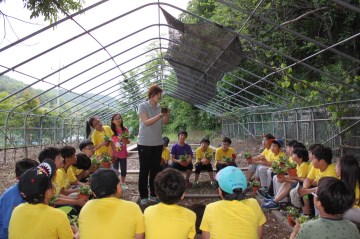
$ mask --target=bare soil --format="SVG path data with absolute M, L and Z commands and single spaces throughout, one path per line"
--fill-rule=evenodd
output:
M 211 187 L 207 173 L 202 173 L 200 176 L 200 186 L 187 189 L 186 193 L 188 196 L 180 204 L 189 208 L 196 204 L 207 204 L 219 200 L 219 197 L 213 197 L 217 194 L 217 190 Z M 25 156 L 24 151 L 22 150 L 14 152 L 9 150 L 7 153 L 7 158 L 6 163 L 0 161 L 0 194 L 2 194 L 5 190 L 16 182 L 14 169 L 15 161 Z M 263 239 L 282 239 L 289 238 L 290 232 L 278 222 L 275 216 L 270 211 L 264 211 L 267 218 L 267 222 L 264 226 Z M 127 200 L 137 201 L 139 196 L 137 183 L 138 181 L 138 174 L 134 173 L 129 173 L 127 176 L 127 183 L 128 189 L 124 191 L 123 198 Z M 238 141 L 232 143 L 232 145 L 240 155 L 245 152 L 249 152 L 254 155 L 258 154 L 261 150 L 261 146 L 259 142 L 248 142 Z M 128 156 L 128 170 L 138 170 L 138 157 L 137 153 L 134 153 Z M 31 158 L 36 159 L 36 156 L 41 149 L 32 148 L 34 149 L 29 150 L 28 155 Z M 241 167 L 246 167 L 247 163 L 239 156 L 236 161 L 237 165 Z M 249 191 L 248 197 L 254 197 L 253 193 Z M 194 182 L 194 174 L 191 175 L 190 181 Z M 217 147 L 220 142 L 212 143 Z M 197 197 L 191 197 L 196 194 L 201 196 Z M 196 238 L 202 238 L 198 234 Z M 3 152 L 0 152 L 0 156 L 2 156 Z M 207 197 L 207 195 L 211 195 L 211 197 Z

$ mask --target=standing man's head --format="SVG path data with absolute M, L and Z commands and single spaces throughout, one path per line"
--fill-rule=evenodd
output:
M 19 179 L 20 176 L 29 169 L 35 167 L 39 165 L 40 164 L 36 161 L 28 158 L 24 158 L 22 159 L 17 161 L 15 165 L 15 174 L 17 179 Z
M 322 209 L 325 213 L 334 215 L 338 214 L 342 214 L 352 207 L 354 203 L 355 199 L 355 195 L 354 190 L 349 188 L 345 183 L 338 179 L 333 177 L 324 177 L 319 180 L 317 189 L 314 195 L 314 205 L 321 213 Z
M 111 169 L 99 168 L 93 175 L 92 173 L 90 184 L 91 189 L 95 196 L 95 197 L 99 199 L 113 196 L 119 198 L 121 198 L 120 197 L 122 193 L 122 189 L 120 183 L 118 172 L 114 171 L 116 170 Z
M 228 166 L 218 172 L 216 176 L 216 180 L 218 181 L 219 187 L 219 193 L 221 197 L 225 200 L 243 200 L 245 197 L 245 193 L 247 186 L 247 180 L 245 175 L 239 168 L 232 166 Z
M 80 151 L 81 151 L 86 154 L 89 158 L 93 156 L 95 152 L 95 150 L 94 143 L 89 139 L 82 141 L 79 145 L 79 147 Z
M 225 136 L 222 140 L 222 150 L 225 152 L 228 150 L 232 142 L 230 138 L 226 137 Z
M 163 91 L 158 85 L 155 84 L 151 86 L 148 91 L 148 99 L 152 99 L 156 98 L 157 101 L 155 102 L 159 102 L 161 98 L 161 95 Z
M 167 204 L 175 204 L 177 203 L 183 198 L 186 187 L 186 183 L 184 178 L 182 174 L 177 170 L 170 168 L 168 168 L 157 174 L 154 183 L 155 188 L 155 192 L 158 197 L 162 203 Z

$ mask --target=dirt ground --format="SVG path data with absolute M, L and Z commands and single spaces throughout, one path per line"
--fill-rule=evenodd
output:
M 213 197 L 217 194 L 217 190 L 211 187 L 209 181 L 209 176 L 205 173 L 200 174 L 200 186 L 187 189 L 186 193 L 188 196 L 180 204 L 189 208 L 196 204 L 207 204 L 220 199 L 217 197 Z M 23 152 L 16 151 L 16 156 L 8 150 L 6 164 L 0 161 L 0 194 L 2 194 L 5 190 L 16 182 L 14 170 L 15 158 L 21 158 L 24 156 Z M 264 211 L 267 218 L 267 221 L 264 227 L 263 239 L 282 239 L 289 238 L 290 232 L 278 222 L 275 216 L 268 211 Z M 128 189 L 123 194 L 123 199 L 136 201 L 139 195 L 137 186 L 138 178 L 138 174 L 134 173 L 129 173 L 127 176 L 127 181 Z M 238 154 L 242 154 L 244 152 L 249 152 L 254 155 L 259 153 L 261 150 L 261 145 L 257 142 L 250 142 L 236 141 L 231 145 L 235 148 Z M 128 156 L 128 170 L 134 170 L 138 169 L 138 157 L 137 152 Z M 241 167 L 246 167 L 247 163 L 239 156 L 236 161 L 237 165 Z M 35 159 L 37 154 L 37 149 L 33 149 L 29 152 L 28 156 Z M 246 195 L 249 197 L 254 197 L 251 191 Z M 196 198 L 192 196 L 195 195 L 204 195 L 200 198 Z M 193 173 L 189 181 L 194 181 L 194 175 Z M 214 145 L 216 146 L 221 142 L 215 142 Z M 198 234 L 196 238 L 202 238 Z M 3 152 L 0 152 L 0 156 L 2 156 Z M 206 195 L 211 195 L 211 197 L 206 197 Z

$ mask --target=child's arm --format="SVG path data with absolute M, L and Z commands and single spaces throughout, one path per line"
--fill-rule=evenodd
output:
M 260 239 L 262 238 L 263 230 L 263 225 L 259 226 L 258 230 L 258 234 Z
M 135 237 L 133 238 L 138 239 L 144 239 L 145 238 L 144 235 L 146 234 L 142 233 L 138 233 L 140 234 L 135 234 Z

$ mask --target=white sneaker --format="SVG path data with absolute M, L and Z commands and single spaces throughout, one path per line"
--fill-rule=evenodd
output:
M 147 205 L 149 201 L 148 198 L 144 198 L 140 200 L 140 205 L 145 206 L 143 205 Z

